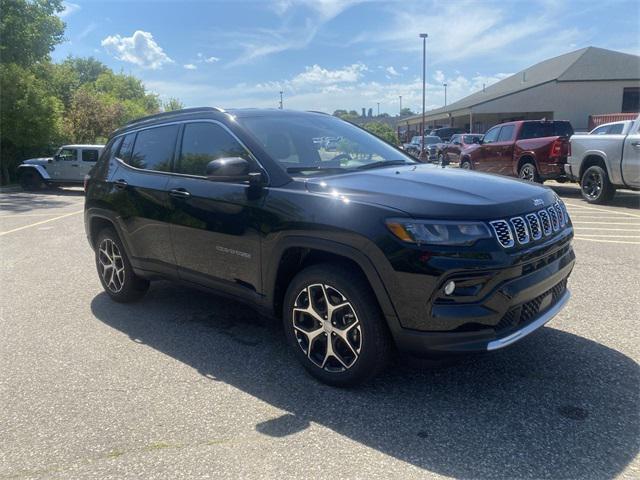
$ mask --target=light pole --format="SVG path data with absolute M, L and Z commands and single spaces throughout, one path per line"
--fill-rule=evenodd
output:
M 428 37 L 428 33 L 422 33 L 418 36 L 423 39 L 423 62 L 422 95 L 422 128 L 421 147 L 420 158 L 423 162 L 426 160 L 425 149 L 425 108 L 426 86 L 426 40 Z
M 447 83 L 443 83 L 444 89 L 444 105 L 446 108 L 447 104 Z
M 379 102 L 375 102 L 377 103 L 377 115 L 379 118 L 380 112 L 380 104 Z
M 280 96 L 279 109 L 283 109 L 283 91 L 281 91 L 279 92 Z
M 402 113 L 402 95 L 399 95 L 399 105 L 400 107 L 399 112 L 400 117 Z

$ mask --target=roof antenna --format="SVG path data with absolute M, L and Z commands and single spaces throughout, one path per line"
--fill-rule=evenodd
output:
M 484 82 L 483 85 L 482 89 L 483 93 L 485 92 L 485 88 L 486 84 Z

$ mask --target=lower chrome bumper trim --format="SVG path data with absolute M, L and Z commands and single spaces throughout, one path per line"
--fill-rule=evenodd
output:
M 503 338 L 491 341 L 487 345 L 487 350 L 489 351 L 503 348 L 523 338 L 533 332 L 547 323 L 561 311 L 571 296 L 569 290 L 566 290 L 562 297 L 557 301 L 555 305 L 541 315 L 540 317 L 523 328 Z

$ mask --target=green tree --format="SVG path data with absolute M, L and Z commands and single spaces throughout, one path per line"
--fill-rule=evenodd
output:
M 35 74 L 29 70 L 16 64 L 0 64 L 0 141 L 1 179 L 2 183 L 7 183 L 15 179 L 13 173 L 18 163 L 26 157 L 46 153 L 42 150 L 51 150 L 53 143 L 60 139 L 61 129 L 61 117 L 63 106 L 60 100 L 51 95 L 45 81 L 37 78 Z
M 400 112 L 400 116 L 402 116 L 415 115 L 415 114 L 410 108 L 406 107 L 403 107 Z
M 62 0 L 0 0 L 0 58 L 4 64 L 13 63 L 23 66 L 30 66 L 40 61 L 47 60 L 50 53 L 63 39 L 65 25 L 56 14 L 63 10 Z
M 178 98 L 176 98 L 171 97 L 168 101 L 164 102 L 163 107 L 164 112 L 180 110 L 186 107 L 184 105 Z
M 398 144 L 398 141 L 396 131 L 390 126 L 386 124 L 378 122 L 372 122 L 365 125 L 364 124 L 364 128 L 375 135 L 390 143 L 394 144 Z

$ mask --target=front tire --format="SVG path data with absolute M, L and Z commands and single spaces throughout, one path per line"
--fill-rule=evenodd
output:
M 149 287 L 149 281 L 140 277 L 135 274 L 119 237 L 113 228 L 108 227 L 99 232 L 97 237 L 95 255 L 96 265 L 101 283 L 106 293 L 114 300 L 121 303 L 125 303 L 138 300 L 145 294 Z
M 44 183 L 41 175 L 37 172 L 31 169 L 27 169 L 27 171 L 21 173 L 19 179 L 20 184 L 22 189 L 26 191 L 34 191 L 42 189 Z
M 606 170 L 597 165 L 595 165 L 588 168 L 584 173 L 581 179 L 581 193 L 587 202 L 595 204 L 600 204 L 605 203 L 611 200 L 615 194 L 615 188 L 611 183 L 608 177 Z
M 319 380 L 330 385 L 343 387 L 356 385 L 370 379 L 383 369 L 389 360 L 391 351 L 391 339 L 376 299 L 368 283 L 359 272 L 331 264 L 322 264 L 309 267 L 298 273 L 289 286 L 285 296 L 283 323 L 287 341 L 296 357 L 310 374 Z
M 472 166 L 470 160 L 464 158 L 460 164 L 460 167 L 461 169 L 470 170 L 472 169 Z

